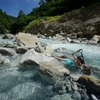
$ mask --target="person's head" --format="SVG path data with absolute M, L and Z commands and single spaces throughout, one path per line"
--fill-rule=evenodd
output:
M 80 56 L 77 57 L 78 59 L 81 63 L 81 64 L 85 64 L 85 63 L 82 57 Z

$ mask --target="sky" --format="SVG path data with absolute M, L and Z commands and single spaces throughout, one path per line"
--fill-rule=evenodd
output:
M 0 0 L 0 9 L 1 9 L 9 15 L 17 17 L 20 10 L 24 11 L 25 14 L 27 14 L 31 12 L 33 8 L 37 7 L 40 5 L 38 4 L 40 0 Z

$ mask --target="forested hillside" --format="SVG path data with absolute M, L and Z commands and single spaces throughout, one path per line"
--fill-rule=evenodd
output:
M 40 6 L 38 9 L 33 9 L 33 13 L 32 11 L 31 14 L 41 16 L 52 16 L 62 14 L 66 12 L 73 11 L 71 10 L 78 9 L 83 6 L 86 7 L 91 5 L 91 4 L 99 2 L 99 0 L 40 0 L 40 4 L 39 2 Z
M 19 17 L 17 19 L 13 25 L 12 25 L 11 29 L 11 33 L 15 34 L 19 32 L 20 31 L 24 30 L 25 29 L 25 25 L 26 26 L 32 21 L 34 21 L 36 24 L 37 20 L 39 20 L 44 17 L 47 18 L 45 17 L 52 16 L 61 15 L 70 11 L 81 8 L 82 7 L 86 7 L 97 3 L 97 5 L 99 1 L 100 2 L 99 0 L 40 0 L 39 4 L 40 6 L 36 8 L 33 9 L 31 13 L 30 11 L 30 14 L 26 15 L 22 15 Z
M 0 9 L 0 34 L 2 34 L 6 33 L 10 31 L 10 28 L 12 24 L 15 19 L 16 18 L 8 15 Z
M 43 18 L 45 18 L 51 16 L 62 15 L 62 14 L 70 12 L 76 9 L 78 9 L 84 7 L 84 8 L 90 6 L 94 4 L 98 4 L 100 1 L 98 0 L 40 0 L 39 4 L 40 6 L 36 8 L 33 9 L 32 12 L 31 12 L 27 15 L 26 16 L 22 10 L 20 11 L 18 16 L 14 22 L 14 18 L 11 17 L 7 15 L 1 10 L 0 11 L 0 33 L 4 33 L 10 30 L 11 33 L 14 34 L 19 33 L 17 32 L 25 30 L 26 26 L 31 22 L 34 21 L 35 23 L 39 20 Z

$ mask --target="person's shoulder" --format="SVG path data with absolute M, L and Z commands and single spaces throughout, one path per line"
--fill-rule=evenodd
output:
M 69 62 L 73 61 L 67 58 L 65 59 L 64 60 L 64 61 Z

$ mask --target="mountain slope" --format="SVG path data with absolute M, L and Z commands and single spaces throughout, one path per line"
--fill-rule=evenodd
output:
M 95 4 L 91 6 L 84 8 L 86 7 L 82 7 L 81 9 L 71 11 L 71 12 L 63 14 L 63 15 L 56 17 L 53 16 L 51 21 L 50 18 L 52 17 L 44 17 L 38 20 L 37 19 L 29 23 L 30 24 L 26 26 L 28 27 L 25 27 L 24 31 L 30 33 L 35 34 L 39 33 L 42 34 L 46 34 L 48 36 L 53 36 L 60 33 L 61 32 L 63 32 L 65 36 L 69 34 L 73 34 L 78 36 L 76 37 L 87 37 L 89 39 L 94 35 L 96 35 L 94 34 L 100 35 L 100 3 L 96 4 Z

